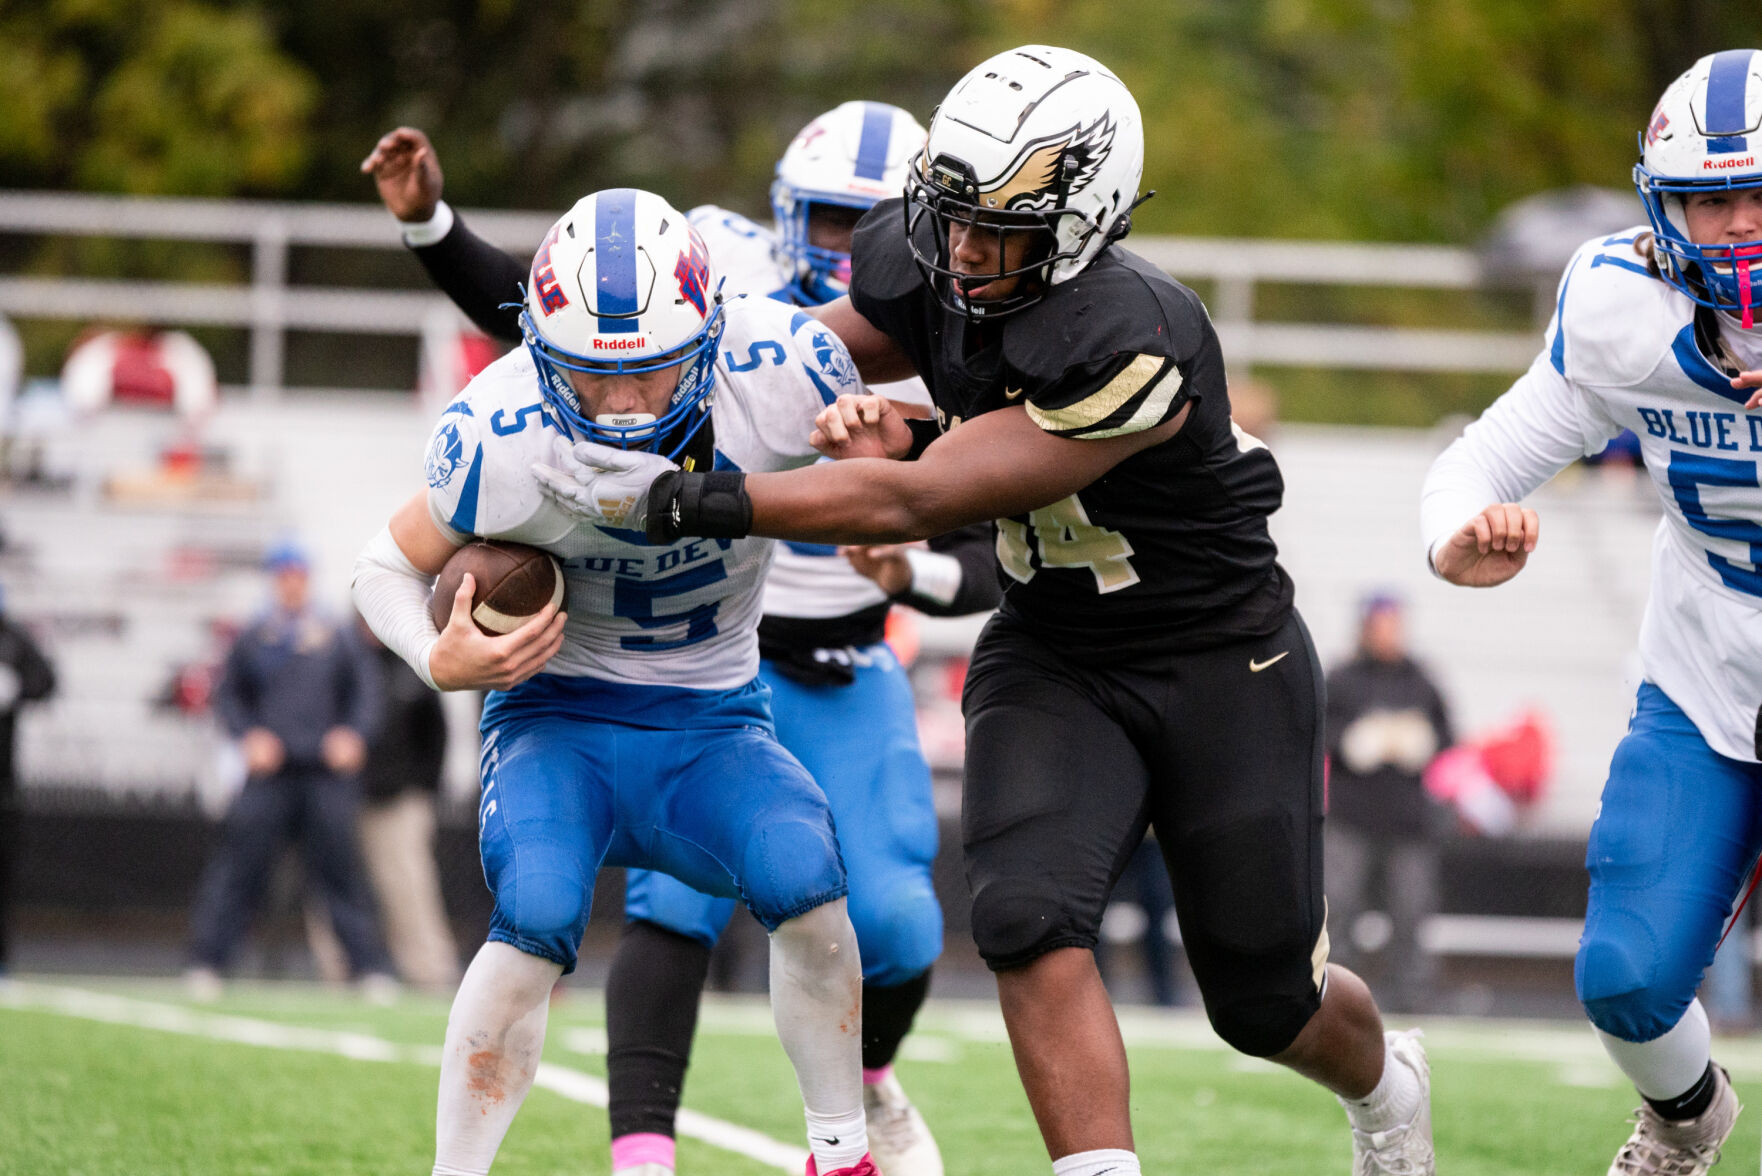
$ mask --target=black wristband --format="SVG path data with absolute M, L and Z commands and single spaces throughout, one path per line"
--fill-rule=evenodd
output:
M 942 431 L 940 426 L 934 418 L 904 418 L 912 436 L 912 445 L 903 460 L 917 460 L 928 446 L 941 435 Z
M 686 535 L 710 538 L 740 538 L 749 535 L 752 521 L 752 503 L 744 488 L 745 473 L 734 471 L 692 473 L 670 470 L 652 482 L 645 532 L 651 544 L 670 543 Z

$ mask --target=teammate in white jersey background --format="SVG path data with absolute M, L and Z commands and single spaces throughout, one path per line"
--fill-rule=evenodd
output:
M 580 439 L 660 453 L 690 470 L 784 469 L 814 461 L 807 425 L 831 395 L 862 388 L 847 353 L 811 320 L 779 302 L 724 299 L 699 235 L 658 195 L 616 188 L 584 198 L 553 227 L 533 260 L 520 319 L 526 345 L 483 370 L 441 415 L 425 460 L 426 490 L 403 505 L 356 565 L 356 603 L 381 639 L 440 689 L 492 687 L 483 718 L 480 852 L 496 904 L 488 941 L 471 964 L 452 1007 L 441 1071 L 435 1176 L 486 1173 L 538 1067 L 551 986 L 573 966 L 602 864 L 662 869 L 708 894 L 741 899 L 771 933 L 773 1007 L 780 1039 L 795 1066 L 806 1110 L 810 1176 L 876 1176 L 867 1148 L 861 1088 L 859 951 L 846 911 L 846 879 L 824 794 L 776 738 L 758 668 L 759 590 L 773 545 L 752 539 L 652 545 L 641 535 L 578 523 L 546 498 L 533 471 Z M 489 639 L 472 625 L 470 579 L 460 586 L 448 627 L 437 633 L 425 603 L 431 577 L 472 535 L 529 543 L 556 555 L 565 570 L 565 614 L 549 607 L 513 634 Z M 766 355 L 766 362 L 738 371 L 725 366 L 723 348 Z
M 780 542 L 766 585 L 760 626 L 761 678 L 769 687 L 779 737 L 829 795 L 851 884 L 850 909 L 864 968 L 864 1098 L 875 1159 L 889 1176 L 942 1176 L 934 1138 L 894 1077 L 892 1063 L 928 991 L 931 966 L 941 951 L 942 919 L 930 878 L 938 840 L 929 771 L 919 747 L 909 680 L 881 636 L 892 600 L 936 616 L 990 609 L 1000 596 L 989 525 L 933 539 L 929 547 L 854 552 L 862 573 L 832 545 Z M 727 294 L 802 306 L 823 303 L 848 291 L 850 231 L 865 210 L 902 189 L 907 163 L 923 144 L 925 132 L 904 109 L 853 100 L 811 121 L 792 141 L 777 167 L 771 227 L 713 205 L 692 209 L 688 218 L 702 236 Z M 636 870 L 627 881 L 627 926 L 607 980 L 608 1070 L 614 1176 L 664 1176 L 674 1170 L 674 1126 L 711 951 L 734 909 L 732 901 L 704 895 L 666 874 Z M 525 271 L 504 254 L 480 241 L 441 200 L 441 172 L 432 147 L 420 132 L 403 127 L 384 137 L 364 164 L 429 274 L 482 329 L 505 338 L 518 333 L 505 308 Z M 773 358 L 764 346 L 723 342 L 723 362 L 734 372 L 753 370 Z M 928 391 L 917 378 L 874 389 L 898 403 L 928 406 Z M 846 732 L 866 732 L 861 754 L 852 755 Z
M 1544 349 L 1528 372 L 1435 461 L 1424 486 L 1422 520 L 1430 562 L 1440 577 L 1465 586 L 1492 586 L 1516 576 L 1538 544 L 1540 520 L 1520 500 L 1576 458 L 1597 452 L 1624 427 L 1635 431 L 1665 512 L 1653 542 L 1651 591 L 1639 638 L 1644 671 L 1629 732 L 1616 749 L 1587 852 L 1590 903 L 1574 971 L 1578 995 L 1609 1053 L 1644 1097 L 1633 1133 L 1609 1167 L 1610 1175 L 1706 1172 L 1735 1123 L 1739 1104 L 1725 1071 L 1711 1061 L 1708 1020 L 1694 994 L 1762 844 L 1762 418 L 1762 333 L 1755 313 L 1762 291 L 1762 52 L 1733 50 L 1702 58 L 1666 90 L 1643 133 L 1635 179 L 1651 224 L 1584 244 L 1566 269 Z

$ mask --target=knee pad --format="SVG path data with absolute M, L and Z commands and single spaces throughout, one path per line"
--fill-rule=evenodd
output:
M 508 913 L 515 930 L 530 938 L 544 939 L 576 931 L 586 925 L 590 892 L 575 876 L 560 873 L 531 871 L 521 873 L 516 880 Z
M 916 874 L 897 876 L 888 883 L 863 885 L 852 891 L 849 910 L 863 962 L 865 983 L 883 986 L 900 985 L 928 970 L 941 953 L 943 932 L 942 913 L 928 877 Z
M 1698 976 L 1661 976 L 1655 959 L 1648 961 L 1641 956 L 1656 954 L 1643 925 L 1614 936 L 1606 932 L 1586 935 L 1575 962 L 1575 988 L 1589 1018 L 1599 1030 L 1622 1040 L 1637 1043 L 1655 1040 L 1676 1024 L 1694 997 Z
M 828 814 L 812 818 L 787 819 L 763 825 L 749 843 L 738 884 L 749 908 L 768 931 L 776 931 L 781 924 L 845 895 L 847 888 L 844 868 Z
M 1097 938 L 1093 929 L 1081 932 L 1063 904 L 1063 896 L 1050 879 L 1013 877 L 985 883 L 975 890 L 972 911 L 972 934 L 982 957 L 993 971 L 1022 966 L 1058 947 L 1071 946 L 1093 947 Z
M 1209 1020 L 1215 1032 L 1228 1044 L 1240 1053 L 1257 1057 L 1271 1057 L 1288 1049 L 1319 1008 L 1319 996 L 1313 994 L 1307 997 L 1287 994 L 1230 996 L 1216 1001 L 1207 998 L 1206 1007 Z

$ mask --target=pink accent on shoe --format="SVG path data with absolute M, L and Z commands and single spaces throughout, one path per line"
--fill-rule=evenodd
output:
M 617 1170 L 638 1166 L 647 1163 L 659 1164 L 670 1170 L 675 1169 L 676 1141 L 671 1137 L 656 1133 L 633 1133 L 614 1139 L 611 1144 L 612 1169 Z
M 862 1072 L 862 1081 L 864 1085 L 875 1085 L 885 1081 L 893 1072 L 892 1063 L 879 1068 L 871 1069 L 865 1067 Z
M 870 1154 L 866 1153 L 854 1166 L 829 1171 L 825 1176 L 881 1176 L 872 1159 Z M 819 1176 L 814 1157 L 810 1154 L 807 1161 L 806 1176 Z

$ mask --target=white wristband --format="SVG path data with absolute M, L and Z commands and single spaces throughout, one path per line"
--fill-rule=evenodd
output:
M 419 222 L 399 222 L 404 242 L 408 247 L 417 248 L 436 244 L 450 232 L 455 222 L 455 214 L 448 204 L 443 200 L 437 202 L 434 212 L 429 219 Z
M 920 548 L 906 548 L 905 557 L 911 569 L 912 576 L 909 593 L 946 606 L 953 604 L 961 586 L 963 573 L 960 561 L 953 556 Z
M 432 579 L 416 569 L 386 527 L 363 550 L 355 564 L 352 589 L 357 608 L 379 640 L 405 660 L 427 685 L 438 690 L 429 667 L 430 656 L 439 636 L 428 610 Z

